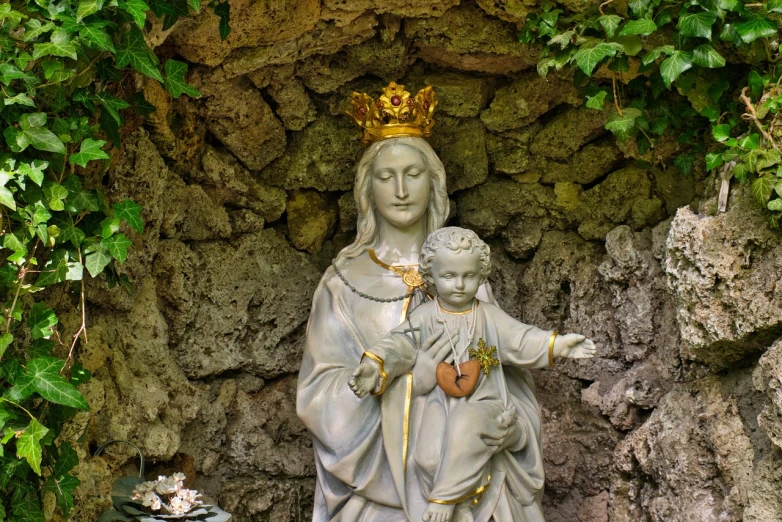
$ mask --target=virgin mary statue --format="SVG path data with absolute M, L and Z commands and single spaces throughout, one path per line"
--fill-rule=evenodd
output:
M 435 387 L 435 367 L 451 353 L 447 337 L 438 332 L 423 340 L 412 373 L 382 385 L 370 396 L 359 400 L 347 385 L 353 369 L 376 341 L 405 320 L 406 314 L 426 297 L 416 263 L 426 235 L 443 226 L 450 210 L 443 164 L 423 137 L 431 134 L 434 94 L 429 86 L 412 99 L 402 86 L 391 83 L 378 100 L 354 93 L 352 115 L 364 131 L 364 141 L 370 143 L 358 165 L 354 193 L 358 211 L 358 230 L 355 242 L 343 249 L 325 272 L 316 291 L 307 330 L 307 341 L 298 381 L 297 413 L 313 436 L 317 474 L 313 522 L 420 522 L 428 501 L 429 488 L 418 471 L 434 465 L 427 442 L 442 438 L 442 433 L 434 433 L 422 416 L 425 397 Z M 471 518 L 478 522 L 542 522 L 543 469 L 540 448 L 540 416 L 528 372 L 505 369 L 515 416 L 502 411 L 487 413 L 482 428 L 484 442 L 498 451 L 509 450 L 514 458 L 492 461 L 491 480 L 474 493 Z M 487 286 L 478 297 L 494 301 Z

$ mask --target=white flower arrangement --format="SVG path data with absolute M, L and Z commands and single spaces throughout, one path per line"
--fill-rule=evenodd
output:
M 194 490 L 184 488 L 185 475 L 181 473 L 174 473 L 171 477 L 161 476 L 155 481 L 147 481 L 137 485 L 133 492 L 132 500 L 140 501 L 143 506 L 150 508 L 153 511 L 174 515 L 186 515 L 194 509 L 203 505 L 201 494 Z

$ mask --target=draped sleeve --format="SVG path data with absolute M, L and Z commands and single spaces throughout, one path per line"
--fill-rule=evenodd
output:
M 383 446 L 381 427 L 381 406 L 379 397 L 371 396 L 360 399 L 355 396 L 347 384 L 364 351 L 370 348 L 348 314 L 350 300 L 360 298 L 349 292 L 330 266 L 315 293 L 306 335 L 306 344 L 298 381 L 297 398 L 297 413 L 312 435 L 318 469 L 318 485 L 322 491 L 331 517 L 344 499 L 354 494 L 380 504 L 397 507 L 401 505 L 392 480 Z
M 503 364 L 523 368 L 544 368 L 548 366 L 548 344 L 552 334 L 551 330 L 544 330 L 521 322 L 509 315 L 497 306 L 489 304 L 487 306 L 490 318 L 500 343 L 500 357 Z

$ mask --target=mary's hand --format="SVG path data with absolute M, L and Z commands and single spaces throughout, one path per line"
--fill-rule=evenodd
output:
M 432 333 L 424 342 L 417 355 L 415 363 L 412 371 L 413 375 L 413 395 L 416 396 L 429 393 L 436 386 L 436 368 L 439 363 L 444 361 L 451 352 L 450 342 L 448 336 L 444 334 L 444 329 Z M 454 344 L 458 342 L 458 333 L 450 339 Z
M 481 438 L 486 445 L 491 447 L 496 451 L 515 447 L 520 445 L 525 434 L 519 425 L 516 411 L 514 405 L 509 408 L 496 417 L 487 422 Z

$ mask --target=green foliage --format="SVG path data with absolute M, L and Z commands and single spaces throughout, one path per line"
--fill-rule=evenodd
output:
M 778 160 L 782 143 L 782 133 L 778 112 L 782 104 L 779 85 L 782 74 L 782 56 L 779 52 L 782 0 L 752 3 L 735 0 L 631 0 L 626 4 L 609 1 L 580 13 L 572 13 L 555 8 L 551 0 L 545 0 L 538 12 L 530 13 L 519 38 L 525 43 L 542 45 L 543 51 L 537 67 L 541 75 L 571 66 L 576 87 L 583 93 L 586 108 L 612 111 L 605 126 L 620 141 L 630 140 L 642 159 L 656 161 L 655 150 L 662 140 L 676 143 L 680 151 L 672 163 L 686 176 L 699 164 L 709 169 L 728 168 L 741 182 L 752 182 L 752 193 L 768 212 L 773 227 L 782 219 L 782 169 Z
M 110 145 L 120 147 L 124 110 L 131 108 L 144 117 L 154 111 L 141 92 L 126 93 L 128 82 L 119 88 L 132 69 L 161 83 L 173 97 L 201 95 L 186 82 L 187 64 L 170 58 L 162 66 L 144 38 L 148 10 L 163 19 L 165 29 L 201 6 L 199 0 L 41 0 L 15 0 L 0 3 L 0 225 L 0 399 L 0 522 L 43 521 L 41 494 L 52 493 L 66 518 L 74 503 L 73 493 L 80 481 L 70 473 L 79 460 L 69 444 L 54 444 L 64 419 L 90 406 L 77 387 L 91 375 L 72 359 L 79 342 L 86 342 L 84 278 L 105 276 L 128 286 L 127 276 L 117 274 L 116 264 L 126 261 L 133 236 L 143 233 L 142 207 L 130 200 L 108 203 L 99 187 L 111 159 Z M 78 332 L 64 332 L 57 315 L 41 298 L 52 294 L 47 289 L 59 285 L 70 289 L 75 311 L 83 318 Z M 221 20 L 221 37 L 228 37 L 230 16 L 228 2 L 210 4 Z

